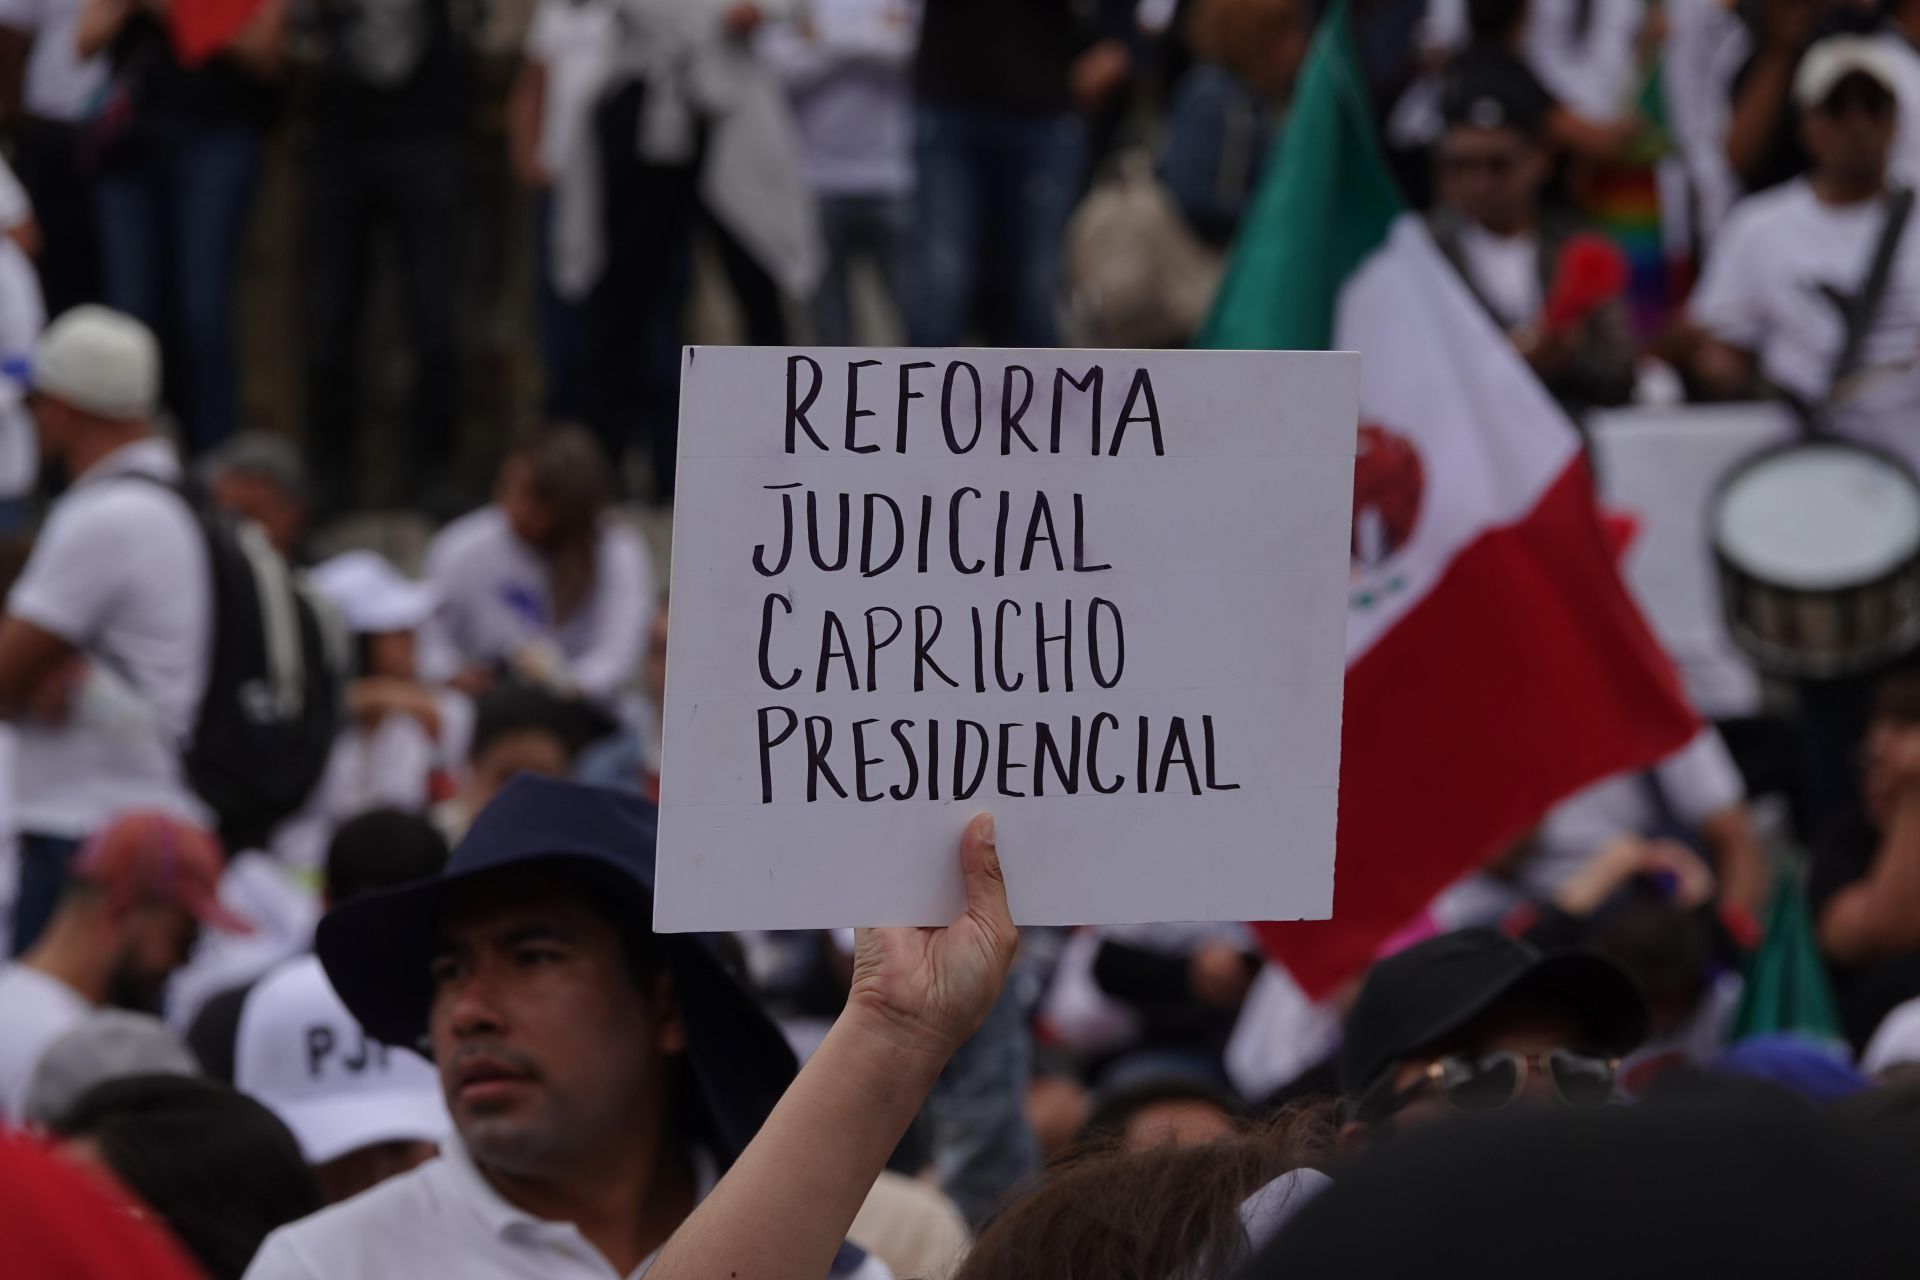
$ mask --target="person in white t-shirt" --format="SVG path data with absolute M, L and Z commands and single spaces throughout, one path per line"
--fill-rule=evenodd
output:
M 176 454 L 150 427 L 161 387 L 158 346 L 150 331 L 126 315 L 91 306 L 74 309 L 48 328 L 31 357 L 33 409 L 43 455 L 72 477 L 72 485 L 52 509 L 0 619 L 0 709 L 20 730 L 15 780 L 22 869 L 12 943 L 17 952 L 29 945 L 53 908 L 68 860 L 81 840 L 121 811 L 136 807 L 169 811 L 199 822 L 207 813 L 183 776 L 181 746 L 191 731 L 208 676 L 212 618 L 211 557 L 195 516 L 173 485 L 180 474 Z M 96 666 L 118 694 L 114 709 L 104 706 L 108 682 L 90 676 Z
M 1883 299 L 1868 323 L 1856 369 L 1834 386 L 1834 367 L 1845 334 L 1844 317 L 1860 294 L 1879 243 L 1889 204 L 1888 168 L 1898 117 L 1900 78 L 1883 42 L 1875 38 L 1836 36 L 1817 43 L 1802 59 L 1793 85 L 1804 141 L 1814 166 L 1808 175 L 1751 197 L 1735 207 L 1716 242 L 1688 309 L 1694 331 L 1691 372 L 1707 391 L 1728 397 L 1750 394 L 1757 377 L 1817 412 L 1833 431 L 1890 449 L 1912 465 L 1920 465 L 1920 227 L 1909 226 L 1899 243 Z
M 443 645 L 427 672 L 476 697 L 507 674 L 611 709 L 619 693 L 638 676 L 655 601 L 653 570 L 640 534 L 611 515 L 607 461 L 590 434 L 575 426 L 548 427 L 516 447 L 502 466 L 494 503 L 448 525 L 433 541 L 426 557 L 426 575 L 441 600 L 437 631 Z
M 74 860 L 73 873 L 49 925 L 24 957 L 0 970 L 0 1123 L 19 1121 L 33 1070 L 47 1047 L 98 1007 L 110 1006 L 152 1013 L 170 976 L 186 962 L 202 925 L 242 933 L 251 926 L 221 904 L 216 891 L 223 861 L 216 841 L 204 830 L 163 813 L 141 812 L 122 816 L 88 842 Z
M 1445 129 L 1434 151 L 1438 202 L 1428 221 L 1436 243 L 1482 306 L 1569 413 L 1626 402 L 1634 385 L 1636 348 L 1618 288 L 1563 316 L 1549 311 L 1548 303 L 1565 268 L 1566 251 L 1582 230 L 1577 221 L 1544 210 L 1541 196 L 1556 158 L 1546 139 L 1546 104 L 1519 68 L 1484 62 L 1450 71 L 1441 92 Z
M 91 176 L 83 168 L 79 144 L 80 128 L 108 79 L 104 57 L 81 58 L 76 40 L 82 0 L 0 0 L 0 86 L 15 99 L 5 105 L 17 113 L 15 163 L 41 217 L 42 238 L 37 265 L 49 308 L 56 313 L 99 297 L 99 271 Z

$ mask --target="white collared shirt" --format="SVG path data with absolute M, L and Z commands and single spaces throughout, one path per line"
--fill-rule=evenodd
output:
M 136 473 L 171 481 L 180 475 L 173 447 L 156 437 L 125 445 L 91 467 L 53 507 L 5 611 L 66 641 L 133 695 L 129 700 L 152 714 L 89 714 L 90 703 L 82 698 L 62 725 L 20 720 L 16 781 L 20 831 L 81 838 L 128 808 L 157 808 L 203 822 L 207 811 L 184 781 L 180 746 L 190 736 L 207 679 L 212 625 L 211 567 L 203 533 L 184 499 L 158 485 L 123 479 Z
M 333 1280 L 337 1278 L 417 1280 L 430 1276 L 458 1277 L 462 1280 L 623 1280 L 598 1250 L 572 1223 L 542 1220 L 510 1204 L 487 1183 L 456 1136 L 443 1147 L 441 1156 L 362 1194 L 271 1233 L 254 1259 L 243 1280 Z M 694 1152 L 699 1198 L 709 1193 L 717 1180 L 715 1164 L 705 1152 Z M 844 1274 L 844 1280 L 892 1280 L 886 1267 L 870 1256 L 857 1268 Z M 658 1253 L 645 1258 L 624 1280 L 639 1280 L 651 1267 Z

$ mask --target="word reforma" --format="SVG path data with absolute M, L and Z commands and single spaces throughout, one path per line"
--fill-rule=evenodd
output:
M 1045 392 L 1046 380 L 1018 363 L 1007 365 L 1002 376 L 999 411 L 990 431 L 980 369 L 964 359 L 946 364 L 937 401 L 916 387 L 916 376 L 930 378 L 935 361 L 909 361 L 898 365 L 896 384 L 886 392 L 875 387 L 865 403 L 872 406 L 890 392 L 893 406 L 891 452 L 907 455 L 916 417 L 931 418 L 931 405 L 938 403 L 939 443 L 951 454 L 967 455 L 983 444 L 1002 455 L 1063 453 L 1074 432 L 1085 432 L 1087 457 L 1119 457 L 1124 443 L 1132 447 L 1129 427 L 1140 426 L 1155 456 L 1165 456 L 1161 419 L 1151 378 L 1145 367 L 1135 370 L 1111 418 L 1103 416 L 1103 407 L 1112 405 L 1104 367 L 1096 364 L 1078 373 L 1056 367 Z M 832 452 L 831 436 L 850 454 L 877 453 L 890 446 L 862 436 L 875 428 L 865 420 L 880 418 L 880 410 L 862 406 L 862 371 L 882 366 L 880 359 L 851 360 L 846 363 L 844 412 L 835 426 L 815 411 L 827 378 L 818 360 L 797 353 L 787 360 L 784 452 Z M 1040 414 L 1036 399 L 1045 401 L 1048 412 Z M 914 407 L 918 401 L 929 401 L 917 416 Z

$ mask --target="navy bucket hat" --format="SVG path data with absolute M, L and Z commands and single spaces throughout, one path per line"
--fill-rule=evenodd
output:
M 508 869 L 548 867 L 577 879 L 601 908 L 637 931 L 650 931 L 655 850 L 654 809 L 637 796 L 570 782 L 524 777 L 509 783 L 477 818 L 439 876 L 357 899 L 328 913 L 319 924 L 314 947 L 338 995 L 370 1035 L 387 1044 L 417 1049 L 427 1031 L 438 917 L 452 894 L 473 880 Z M 728 1162 L 745 1147 L 796 1072 L 795 1059 L 783 1035 L 699 935 L 659 935 L 650 944 L 673 982 L 687 1032 L 686 1066 L 695 1092 L 705 1108 L 707 1127 Z

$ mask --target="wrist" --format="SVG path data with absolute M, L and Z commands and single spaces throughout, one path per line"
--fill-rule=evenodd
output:
M 1604 896 L 1584 886 L 1577 884 L 1569 887 L 1554 899 L 1551 905 L 1566 916 L 1583 919 L 1593 913 Z
M 856 991 L 830 1029 L 827 1041 L 835 1043 L 844 1070 L 869 1071 L 890 1086 L 926 1092 L 961 1042 L 863 1000 Z

